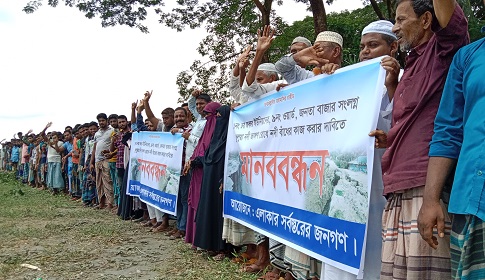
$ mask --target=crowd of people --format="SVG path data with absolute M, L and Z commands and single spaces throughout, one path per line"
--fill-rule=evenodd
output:
M 107 209 L 124 219 L 134 221 L 156 233 L 164 233 L 173 240 L 184 240 L 195 250 L 206 250 L 218 261 L 231 256 L 233 261 L 241 264 L 243 273 L 261 273 L 261 279 L 357 279 L 353 275 L 316 259 L 222 216 L 222 183 L 229 114 L 240 105 L 258 98 L 263 95 L 322 73 L 331 74 L 341 67 L 343 40 L 340 34 L 330 31 L 319 33 L 313 45 L 307 38 L 297 36 L 289 47 L 290 53 L 274 64 L 261 63 L 273 40 L 275 30 L 267 26 L 260 30 L 252 61 L 249 57 L 254 46 L 248 46 L 238 58 L 231 74 L 229 90 L 234 101 L 233 105 L 223 105 L 212 100 L 210 93 L 194 90 L 187 102 L 174 109 L 168 107 L 161 112 L 162 118 L 157 118 L 151 108 L 150 99 L 152 92 L 146 92 L 140 102 L 131 103 L 131 116 L 99 113 L 94 121 L 66 127 L 64 132 L 48 131 L 51 123 L 35 135 L 31 130 L 1 144 L 1 169 L 14 172 L 19 180 L 35 188 L 66 195 L 88 207 Z M 385 85 L 377 128 L 368 135 L 375 138 L 376 151 L 368 227 L 368 242 L 377 237 L 382 246 L 380 263 L 371 254 L 366 257 L 363 278 L 371 279 L 485 279 L 485 249 L 483 241 L 485 224 L 484 191 L 485 163 L 483 159 L 484 131 L 483 127 L 485 94 L 483 83 L 479 77 L 485 73 L 485 39 L 469 44 L 468 25 L 465 15 L 455 0 L 399 0 L 397 4 L 395 24 L 384 20 L 372 22 L 362 30 L 359 59 L 363 61 L 384 56 L 380 62 L 386 72 Z M 156 131 L 180 133 L 185 140 L 177 205 L 177 217 L 172 217 L 134 197 L 126 195 L 127 175 L 131 134 L 142 131 Z M 407 54 L 404 70 L 395 57 L 398 49 Z M 175 227 L 170 226 L 169 219 L 176 219 Z M 313 72 L 306 69 L 314 65 Z

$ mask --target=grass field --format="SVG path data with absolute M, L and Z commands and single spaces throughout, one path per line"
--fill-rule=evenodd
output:
M 108 211 L 82 207 L 81 203 L 71 201 L 64 195 L 53 196 L 49 192 L 33 189 L 16 181 L 11 173 L 0 172 L 0 279 L 178 279 L 256 279 L 256 276 L 240 272 L 238 265 L 233 264 L 227 259 L 221 262 L 212 261 L 207 255 L 194 253 L 183 241 L 173 241 L 161 234 L 155 234 L 130 221 L 123 221 Z M 23 264 L 28 264 L 38 267 L 40 271 L 20 266 Z

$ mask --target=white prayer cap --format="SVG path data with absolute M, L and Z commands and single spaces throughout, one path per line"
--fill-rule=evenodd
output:
M 274 64 L 270 63 L 262 63 L 264 64 L 260 64 L 257 69 L 259 71 L 265 71 L 278 73 L 277 72 Z
M 396 34 L 392 32 L 393 25 L 390 21 L 384 20 L 380 20 L 372 22 L 363 29 L 362 34 L 363 35 L 370 33 L 378 33 L 382 34 L 387 35 L 397 40 L 397 38 Z
M 318 34 L 316 39 L 315 42 L 324 41 L 329 42 L 333 42 L 337 44 L 341 47 L 343 46 L 343 39 L 341 35 L 335 32 L 329 31 L 323 31 Z
M 294 39 L 291 44 L 292 45 L 296 43 L 303 43 L 309 47 L 312 46 L 311 42 L 307 38 L 299 36 L 295 38 Z

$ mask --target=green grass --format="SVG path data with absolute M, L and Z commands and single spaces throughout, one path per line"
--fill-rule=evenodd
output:
M 133 222 L 119 220 L 116 216 L 105 211 L 82 207 L 81 203 L 70 201 L 66 196 L 60 195 L 53 196 L 49 191 L 41 191 L 19 183 L 11 173 L 0 172 L 0 279 L 67 279 L 201 279 L 220 280 L 228 279 L 252 280 L 257 279 L 256 275 L 240 272 L 240 266 L 232 263 L 229 259 L 219 262 L 213 261 L 206 255 L 194 253 L 187 244 L 181 241 L 172 241 L 163 235 L 151 233 Z M 40 267 L 42 272 L 20 267 L 24 262 Z

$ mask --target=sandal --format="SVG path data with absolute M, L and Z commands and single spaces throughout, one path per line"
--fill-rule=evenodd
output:
M 171 236 L 178 232 L 178 229 L 176 228 L 172 229 L 174 230 L 169 231 L 166 233 L 164 234 L 167 236 Z
M 164 225 L 163 223 L 158 226 L 152 229 L 152 232 L 157 233 L 161 232 L 165 232 L 165 231 L 169 230 L 169 226 L 168 225 Z
M 279 280 L 284 279 L 281 275 L 281 273 L 277 273 L 273 271 L 266 272 L 263 276 L 258 278 L 258 280 Z
M 224 253 L 219 253 L 211 258 L 215 261 L 222 261 L 226 258 L 226 254 Z
M 262 267 L 256 264 L 250 264 L 252 265 L 245 266 L 240 270 L 243 272 L 244 272 L 256 274 L 263 272 L 269 265 L 268 266 L 264 266 Z
M 185 236 L 185 232 L 183 231 L 177 230 L 177 232 L 169 237 L 170 240 L 174 240 L 178 239 L 186 237 Z

